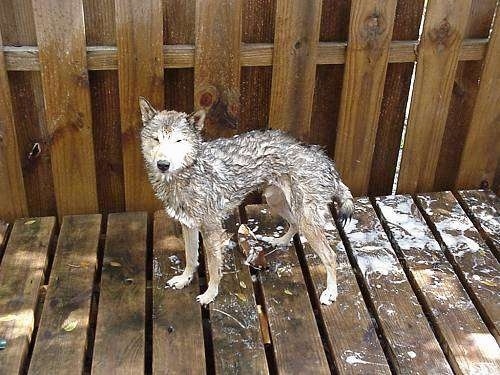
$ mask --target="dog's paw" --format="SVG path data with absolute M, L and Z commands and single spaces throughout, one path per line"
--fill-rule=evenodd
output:
M 216 288 L 209 288 L 202 294 L 197 296 L 196 299 L 202 306 L 206 306 L 210 303 L 213 302 L 218 293 L 218 289 Z
M 337 299 L 338 294 L 337 290 L 330 290 L 326 289 L 328 290 L 323 291 L 320 297 L 320 303 L 324 305 L 329 305 Z
M 192 280 L 193 277 L 188 275 L 180 274 L 182 275 L 175 276 L 169 280 L 167 281 L 166 285 L 174 289 L 181 289 L 188 285 L 189 285 Z

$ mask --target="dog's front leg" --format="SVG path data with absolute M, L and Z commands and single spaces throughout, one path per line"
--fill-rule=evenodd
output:
M 225 231 L 221 228 L 213 229 L 202 229 L 202 235 L 204 243 L 204 248 L 206 253 L 207 267 L 209 278 L 208 287 L 205 292 L 197 297 L 197 301 L 202 305 L 207 305 L 214 300 L 218 293 L 218 288 L 222 275 L 222 248 L 227 245 L 227 240 L 229 239 Z
M 191 228 L 186 226 L 182 223 L 182 230 L 184 241 L 185 246 L 186 262 L 186 266 L 182 274 L 174 277 L 167 281 L 167 285 L 175 289 L 181 289 L 188 285 L 192 280 L 194 272 L 196 272 L 198 265 L 199 232 L 197 228 Z

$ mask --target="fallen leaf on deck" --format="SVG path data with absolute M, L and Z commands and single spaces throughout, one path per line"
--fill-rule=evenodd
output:
M 26 225 L 30 225 L 35 223 L 37 221 L 35 220 L 29 220 L 24 223 Z
M 285 289 L 284 292 L 285 294 L 289 295 L 293 295 L 293 294 L 289 289 Z
M 241 301 L 246 302 L 247 302 L 247 299 L 245 295 L 240 293 L 235 293 L 235 294 Z
M 113 267 L 120 267 L 122 266 L 121 263 L 112 261 L 108 263 L 110 264 L 109 265 Z
M 245 281 L 240 281 L 240 283 L 239 283 L 241 287 L 246 289 L 247 286 L 246 285 L 244 282 Z
M 77 320 L 68 318 L 68 319 L 65 320 L 61 326 L 61 327 L 64 331 L 69 332 L 73 330 L 77 327 L 78 323 L 78 321 Z

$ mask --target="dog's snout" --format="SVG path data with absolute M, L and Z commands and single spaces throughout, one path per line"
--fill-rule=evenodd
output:
M 168 170 L 170 165 L 170 163 L 168 161 L 164 160 L 160 160 L 157 162 L 157 166 L 160 171 L 164 172 Z

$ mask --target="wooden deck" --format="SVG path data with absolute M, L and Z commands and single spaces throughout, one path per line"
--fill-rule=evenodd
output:
M 243 255 L 234 247 L 225 253 L 224 275 L 219 296 L 207 309 L 200 307 L 194 299 L 206 286 L 203 257 L 199 273 L 192 284 L 183 291 L 165 289 L 166 280 L 181 271 L 184 261 L 182 236 L 179 226 L 158 212 L 153 219 L 140 212 L 110 214 L 105 221 L 100 215 L 65 216 L 59 229 L 54 217 L 18 219 L 11 228 L 0 224 L 0 340 L 6 340 L 6 347 L 0 351 L 0 374 L 63 374 L 74 373 L 119 374 L 128 373 L 311 374 L 346 373 L 369 374 L 500 374 L 500 199 L 489 191 L 463 191 L 356 199 L 354 219 L 342 230 L 332 221 L 325 227 L 331 244 L 338 254 L 339 299 L 330 306 L 319 306 L 318 295 L 324 288 L 326 276 L 319 260 L 305 239 L 297 237 L 288 249 L 277 249 L 267 256 L 268 271 L 251 270 L 242 263 Z M 233 231 L 244 221 L 259 236 L 278 236 L 286 231 L 286 223 L 270 214 L 265 205 L 249 205 L 227 221 L 227 228 Z

